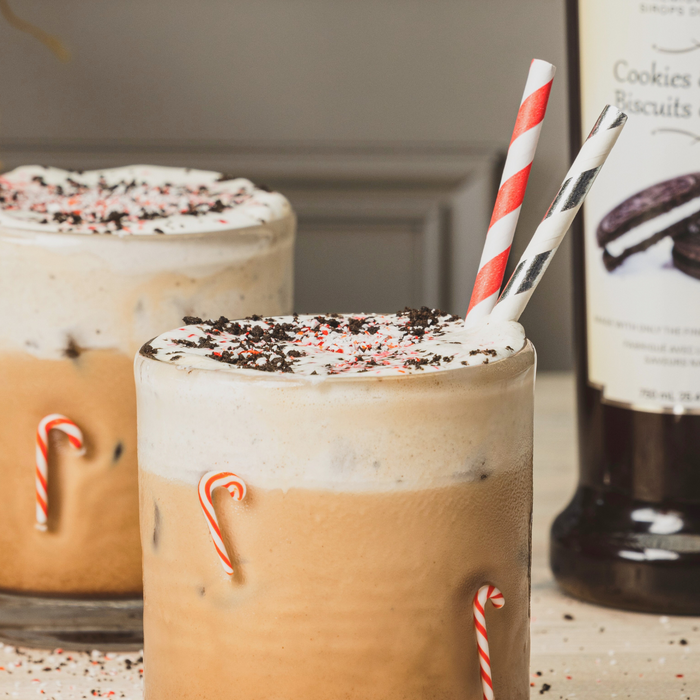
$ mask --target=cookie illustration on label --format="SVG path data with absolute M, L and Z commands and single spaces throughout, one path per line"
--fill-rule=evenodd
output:
M 674 239 L 673 261 L 678 270 L 700 279 L 700 271 L 695 269 L 700 263 L 700 257 L 696 251 L 700 244 L 700 173 L 692 173 L 667 180 L 651 186 L 633 195 L 609 212 L 601 221 L 596 232 L 597 243 L 603 250 L 603 261 L 607 271 L 612 272 L 631 256 L 644 251 L 667 237 Z M 659 222 L 656 228 L 648 226 L 641 230 L 642 225 L 653 221 Z M 609 249 L 612 242 L 621 252 L 615 253 Z
M 700 279 L 700 213 L 695 218 L 692 231 L 676 238 L 672 253 L 674 265 L 681 271 L 690 276 Z

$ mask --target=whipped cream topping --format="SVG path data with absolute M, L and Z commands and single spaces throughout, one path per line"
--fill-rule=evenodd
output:
M 251 487 L 327 489 L 337 491 L 387 491 L 432 488 L 467 482 L 479 483 L 497 472 L 529 470 L 531 457 L 534 349 L 525 343 L 522 326 L 512 322 L 488 324 L 465 330 L 463 320 L 424 309 L 396 315 L 293 316 L 191 324 L 162 335 L 144 346 L 135 359 L 140 469 L 166 478 L 196 485 L 202 474 L 213 469 L 234 472 Z M 266 335 L 275 339 L 291 368 L 269 367 Z M 262 351 L 256 358 L 247 340 Z M 237 355 L 245 359 L 242 365 L 230 363 Z M 250 370 L 247 358 L 260 364 Z M 221 360 L 228 344 L 229 361 Z
M 523 328 L 518 323 L 506 322 L 487 324 L 467 329 L 462 318 L 424 307 L 419 310 L 408 308 L 398 314 L 302 315 L 267 318 L 255 316 L 237 322 L 223 318 L 206 321 L 193 317 L 183 319 L 186 325 L 157 337 L 142 347 L 141 354 L 179 367 L 254 373 L 266 372 L 319 378 L 337 375 L 394 375 L 430 372 L 491 363 L 509 357 L 523 347 L 525 340 Z
M 167 167 L 138 165 L 111 169 L 78 172 L 40 166 L 23 166 L 0 176 L 0 226 L 7 228 L 49 231 L 126 235 L 137 234 L 187 234 L 248 227 L 280 219 L 290 214 L 290 205 L 282 195 L 254 185 L 247 179 L 230 177 L 217 172 Z

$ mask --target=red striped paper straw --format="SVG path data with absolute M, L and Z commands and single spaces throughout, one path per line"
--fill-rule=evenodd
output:
M 490 599 L 495 608 L 502 608 L 505 603 L 504 597 L 497 587 L 490 585 L 484 585 L 478 591 L 474 598 L 473 607 L 474 621 L 476 633 L 481 675 L 483 695 L 483 700 L 494 700 L 494 696 L 488 640 L 485 617 L 485 603 Z
M 226 574 L 233 575 L 233 567 L 225 547 L 213 504 L 212 496 L 215 489 L 221 487 L 227 489 L 233 498 L 240 501 L 246 496 L 246 485 L 238 476 L 230 472 L 221 472 L 211 471 L 202 476 L 198 486 L 199 500 L 219 559 Z
M 35 454 L 36 458 L 35 488 L 36 496 L 36 528 L 42 531 L 47 531 L 48 513 L 48 435 L 51 430 L 60 430 L 66 434 L 71 445 L 83 453 L 83 434 L 76 424 L 65 416 L 58 414 L 49 414 L 40 421 L 37 429 Z
M 466 326 L 473 326 L 488 315 L 496 304 L 505 272 L 507 261 L 525 193 L 556 69 L 552 64 L 535 58 L 531 64 L 527 81 L 509 147 L 499 188 L 466 318 Z

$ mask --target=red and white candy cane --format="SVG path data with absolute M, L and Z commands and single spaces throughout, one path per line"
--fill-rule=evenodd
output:
M 226 574 L 233 575 L 233 570 L 231 562 L 226 552 L 216 514 L 213 505 L 212 495 L 215 489 L 221 487 L 227 489 L 233 498 L 241 502 L 246 494 L 246 485 L 238 476 L 230 472 L 224 472 L 210 471 L 200 478 L 198 487 L 199 499 L 216 551 Z
M 80 451 L 79 455 L 84 454 L 83 443 L 83 434 L 76 424 L 65 416 L 58 414 L 50 414 L 43 418 L 38 425 L 36 440 L 36 471 L 35 480 L 36 502 L 36 528 L 42 531 L 47 531 L 48 509 L 48 435 L 51 430 L 59 430 L 66 434 L 71 445 Z
M 496 303 L 505 272 L 507 261 L 525 193 L 555 73 L 555 66 L 535 58 L 532 62 L 509 147 L 499 188 L 467 314 L 466 325 L 471 326 L 488 316 Z
M 486 602 L 490 599 L 495 608 L 502 608 L 505 603 L 504 597 L 497 587 L 490 585 L 485 585 L 480 588 L 474 598 L 473 609 L 480 665 L 483 694 L 483 700 L 494 700 L 494 694 L 492 681 L 490 657 L 484 610 Z

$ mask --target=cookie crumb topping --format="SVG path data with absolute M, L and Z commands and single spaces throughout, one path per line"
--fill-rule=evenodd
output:
M 234 179 L 216 172 L 149 166 L 137 166 L 84 172 L 27 166 L 0 176 L 0 217 L 5 224 L 20 222 L 62 232 L 121 235 L 142 233 L 159 234 L 188 232 L 201 229 L 205 222 L 214 229 L 241 223 L 230 220 L 239 212 L 245 212 L 250 225 L 265 222 L 276 216 L 275 209 L 287 201 L 280 195 L 258 187 L 243 178 Z
M 188 367 L 224 368 L 312 376 L 328 376 L 348 374 L 399 374 L 425 372 L 468 365 L 485 364 L 513 354 L 512 346 L 521 347 L 524 340 L 519 324 L 499 324 L 477 338 L 473 331 L 465 329 L 463 319 L 439 310 L 423 307 L 419 309 L 406 308 L 394 315 L 367 314 L 266 317 L 252 316 L 242 320 L 216 319 L 206 320 L 196 317 L 184 317 L 183 327 L 160 336 L 142 347 L 142 355 Z

